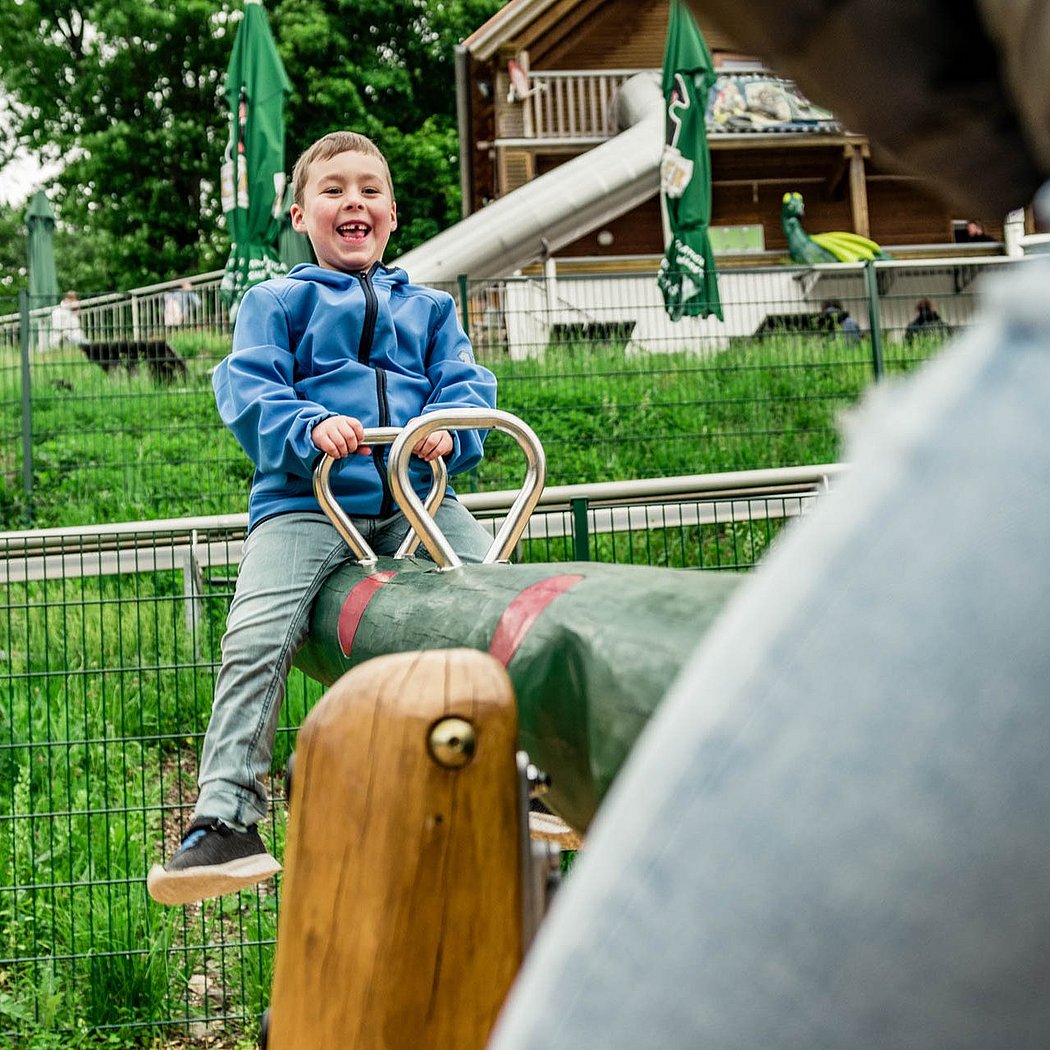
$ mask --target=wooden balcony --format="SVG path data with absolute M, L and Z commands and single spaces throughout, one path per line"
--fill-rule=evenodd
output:
M 530 76 L 528 93 L 523 99 L 512 87 L 505 72 L 497 86 L 497 147 L 518 149 L 562 147 L 577 148 L 596 145 L 617 134 L 616 95 L 623 83 L 642 70 L 622 69 L 589 71 L 533 71 Z

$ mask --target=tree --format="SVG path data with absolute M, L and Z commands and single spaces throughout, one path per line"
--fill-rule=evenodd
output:
M 6 91 L 15 124 L 14 143 L 45 160 L 65 160 L 52 200 L 63 229 L 76 232 L 76 269 L 68 281 L 86 292 L 124 288 L 222 267 L 229 249 L 219 204 L 218 174 L 229 121 L 221 90 L 241 4 L 237 0 L 15 0 L 0 21 L 0 86 Z M 403 226 L 393 252 L 400 253 L 448 225 L 459 215 L 453 60 L 454 46 L 501 5 L 501 0 L 271 0 L 269 20 L 294 88 L 286 110 L 288 168 L 307 143 L 332 128 L 353 127 L 374 137 L 387 154 L 394 173 Z
M 9 6 L 0 29 L 0 80 L 21 114 L 17 138 L 24 147 L 46 159 L 66 161 L 53 202 L 65 227 L 78 229 L 89 247 L 76 283 L 87 291 L 123 287 L 219 264 L 221 240 L 205 232 L 215 229 L 217 204 L 212 189 L 222 147 L 216 133 L 223 121 L 217 92 L 228 44 L 230 5 L 223 0 L 184 0 L 163 6 L 136 0 L 126 3 L 27 0 Z
M 25 228 L 23 216 L 26 207 L 0 203 L 0 315 L 17 310 L 17 294 L 28 287 L 28 277 Z
M 454 47 L 499 9 L 505 0 L 316 0 L 284 0 L 272 7 L 271 22 L 294 89 L 288 103 L 286 146 L 289 168 L 298 154 L 315 139 L 332 130 L 348 128 L 370 135 L 385 152 L 394 177 L 400 225 L 390 249 L 391 257 L 405 252 L 460 218 L 460 202 L 454 70 Z

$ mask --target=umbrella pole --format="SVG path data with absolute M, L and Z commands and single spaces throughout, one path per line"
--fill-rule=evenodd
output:
M 22 453 L 22 470 L 25 513 L 25 524 L 27 528 L 33 525 L 33 498 L 32 412 L 30 352 L 32 335 L 28 292 L 23 288 L 18 294 L 20 322 L 21 397 L 22 419 L 21 431 Z

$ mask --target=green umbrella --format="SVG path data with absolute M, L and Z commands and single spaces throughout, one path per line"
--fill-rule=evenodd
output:
M 54 243 L 55 216 L 44 192 L 40 189 L 31 198 L 25 216 L 28 238 L 27 243 L 30 308 L 51 307 L 58 302 L 59 295 L 55 264 Z
M 661 192 L 668 216 L 672 236 L 657 279 L 669 317 L 676 321 L 685 315 L 703 317 L 713 314 L 722 320 L 717 278 L 708 230 L 711 213 L 711 174 L 705 122 L 708 91 L 716 78 L 709 50 L 692 16 L 678 0 L 671 0 L 668 36 L 663 67 L 662 88 L 667 106 L 666 138 L 661 168 Z
M 282 262 L 288 270 L 300 263 L 315 263 L 316 261 L 309 238 L 304 234 L 293 229 L 291 221 L 290 210 L 293 200 L 293 187 L 289 184 L 285 192 L 284 203 L 282 211 L 279 238 L 279 255 Z
M 54 307 L 59 298 L 53 241 L 55 225 L 55 216 L 44 192 L 40 189 L 31 198 L 25 216 L 27 232 L 28 280 L 29 304 L 31 310 Z M 35 341 L 41 321 L 33 320 L 30 340 Z
M 285 272 L 278 250 L 281 210 L 285 185 L 283 108 L 285 96 L 291 89 L 260 0 L 245 0 L 243 19 L 238 29 L 228 67 L 225 92 L 230 112 L 230 135 L 221 175 L 222 202 L 232 247 L 220 288 L 233 316 L 247 287 Z

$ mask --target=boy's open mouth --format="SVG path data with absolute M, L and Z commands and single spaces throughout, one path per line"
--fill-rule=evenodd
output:
M 371 228 L 365 224 L 357 222 L 340 225 L 337 229 L 338 234 L 342 237 L 353 240 L 361 239 L 368 235 Z

